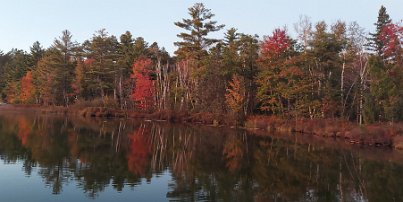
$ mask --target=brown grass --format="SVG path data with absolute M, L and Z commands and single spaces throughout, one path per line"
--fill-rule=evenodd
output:
M 269 133 L 276 132 L 284 133 L 285 132 L 296 132 L 316 136 L 336 138 L 342 138 L 352 144 L 356 144 L 372 146 L 391 147 L 403 149 L 403 123 L 395 123 L 391 124 L 387 123 L 361 126 L 355 124 L 341 119 L 296 119 L 286 120 L 272 116 L 252 116 L 247 119 L 244 127 L 251 129 L 260 129 L 268 131 Z
M 354 144 L 373 146 L 392 147 L 396 149 L 403 149 L 403 123 L 382 123 L 360 126 L 350 122 L 340 119 L 284 119 L 274 116 L 249 116 L 245 123 L 245 128 L 250 129 L 260 129 L 266 131 L 266 135 L 274 132 L 285 133 L 291 133 L 296 132 L 315 136 L 337 138 L 342 139 L 349 143 Z M 153 120 L 164 120 L 168 122 L 194 123 L 219 126 L 219 125 L 236 126 L 236 119 L 231 116 L 223 114 L 206 113 L 206 112 L 199 113 L 177 112 L 166 110 L 150 113 L 141 112 L 137 111 L 121 110 L 116 107 L 115 103 L 102 102 L 106 107 L 99 107 L 100 100 L 79 102 L 69 108 L 58 106 L 54 106 L 42 107 L 38 105 L 6 105 L 1 107 L 0 110 L 37 110 L 43 113 L 74 114 L 84 117 L 114 117 L 137 118 Z

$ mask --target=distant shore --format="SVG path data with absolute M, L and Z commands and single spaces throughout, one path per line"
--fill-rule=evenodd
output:
M 347 143 L 364 146 L 390 148 L 403 150 L 403 123 L 380 123 L 369 125 L 359 125 L 348 121 L 337 119 L 284 119 L 272 116 L 250 116 L 246 118 L 245 124 L 242 128 L 252 132 L 258 135 L 269 135 L 273 133 L 287 134 L 303 134 L 320 137 L 342 140 Z M 200 113 L 192 113 L 165 111 L 150 113 L 139 112 L 127 110 L 113 109 L 101 107 L 88 107 L 81 109 L 63 107 L 57 106 L 45 107 L 37 105 L 11 105 L 2 103 L 0 106 L 0 113 L 3 111 L 36 111 L 37 113 L 48 114 L 74 115 L 89 118 L 95 117 L 106 118 L 133 118 L 157 121 L 165 121 L 175 123 L 183 123 L 200 124 L 214 126 L 218 126 L 235 127 L 235 121 L 222 114 Z

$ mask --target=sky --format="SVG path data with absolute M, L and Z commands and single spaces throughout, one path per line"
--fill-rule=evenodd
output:
M 287 26 L 290 35 L 295 35 L 294 24 L 299 21 L 300 16 L 306 15 L 310 17 L 312 22 L 323 20 L 330 24 L 335 23 L 338 19 L 348 22 L 356 21 L 368 31 L 373 31 L 379 8 L 384 5 L 393 21 L 399 21 L 403 19 L 403 0 L 397 0 L 254 0 L 159 0 L 42 0 L 0 0 L 0 50 L 7 52 L 14 48 L 22 49 L 28 51 L 30 46 L 36 41 L 40 42 L 44 48 L 49 47 L 57 37 L 61 35 L 62 30 L 68 29 L 73 34 L 73 40 L 81 43 L 85 40 L 91 38 L 96 31 L 105 28 L 110 35 L 114 35 L 118 37 L 126 31 L 130 31 L 134 37 L 142 37 L 149 43 L 156 42 L 172 54 L 176 48 L 173 43 L 179 39 L 175 36 L 183 30 L 174 25 L 175 22 L 188 17 L 187 9 L 197 2 L 201 2 L 215 14 L 214 20 L 226 25 L 225 29 L 219 33 L 212 35 L 217 38 L 222 38 L 224 30 L 234 27 L 240 32 L 247 34 L 256 34 L 260 36 L 269 35 L 275 28 Z

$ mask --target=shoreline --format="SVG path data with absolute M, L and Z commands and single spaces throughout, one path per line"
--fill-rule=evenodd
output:
M 340 140 L 347 144 L 374 147 L 390 148 L 398 150 L 403 150 L 403 123 L 381 123 L 366 125 L 359 125 L 352 122 L 339 119 L 284 119 L 272 116 L 248 116 L 245 121 L 245 125 L 238 128 L 247 130 L 254 134 L 261 136 L 272 136 L 272 133 L 281 134 L 306 135 L 328 139 Z M 200 113 L 195 113 L 164 111 L 149 113 L 99 107 L 87 107 L 82 109 L 61 107 L 57 106 L 45 107 L 37 105 L 15 105 L 1 104 L 0 111 L 33 111 L 45 114 L 52 114 L 73 115 L 88 118 L 112 118 L 141 119 L 149 121 L 162 121 L 170 123 L 183 123 L 216 127 L 223 127 L 236 128 L 235 121 L 222 114 Z

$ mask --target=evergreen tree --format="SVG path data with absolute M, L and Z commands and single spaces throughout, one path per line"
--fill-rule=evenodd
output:
M 190 19 L 184 19 L 180 22 L 175 22 L 175 25 L 181 28 L 186 30 L 187 32 L 183 32 L 177 35 L 182 41 L 177 42 L 173 43 L 178 46 L 178 50 L 175 53 L 182 59 L 194 59 L 197 61 L 201 61 L 203 57 L 207 55 L 207 50 L 210 46 L 219 41 L 216 39 L 208 38 L 208 34 L 221 30 L 225 25 L 217 25 L 217 22 L 212 20 L 215 15 L 211 13 L 210 9 L 205 8 L 204 4 L 200 3 L 196 3 L 196 4 L 187 10 L 189 10 Z
M 390 16 L 388 15 L 385 7 L 383 6 L 382 5 L 380 9 L 379 9 L 377 21 L 374 25 L 376 26 L 376 30 L 375 33 L 370 33 L 369 44 L 368 43 L 369 50 L 374 51 L 375 51 L 378 56 L 382 56 L 383 48 L 384 50 L 384 45 L 382 41 L 379 37 L 384 27 L 385 26 L 391 22 Z
M 22 77 L 24 77 L 31 67 L 31 63 L 32 59 L 30 55 L 25 52 L 26 51 L 16 49 L 12 49 L 12 50 L 2 57 L 3 61 L 2 70 L 2 74 L 0 74 L 0 91 L 3 95 L 2 96 L 7 102 L 11 103 L 15 103 L 19 102 L 20 90 L 20 81 Z
M 73 54 L 78 47 L 77 43 L 72 41 L 72 36 L 69 30 L 64 30 L 58 40 L 56 38 L 52 46 L 52 47 L 60 52 L 63 56 L 63 62 L 61 67 L 57 70 L 59 73 L 55 75 L 55 80 L 61 85 L 61 89 L 62 95 L 64 101 L 64 105 L 67 106 L 70 104 L 70 100 L 73 92 L 72 86 L 72 82 L 74 77 L 74 69 L 75 65 L 74 63 L 76 59 Z
M 257 88 L 256 79 L 259 72 L 258 67 L 257 61 L 259 56 L 259 43 L 258 36 L 256 35 L 240 34 L 239 43 L 239 53 L 240 69 L 238 74 L 243 77 L 246 93 L 246 98 L 244 108 L 244 115 L 251 114 L 255 109 L 257 104 L 256 99 Z
M 223 59 L 224 67 L 222 71 L 223 76 L 225 77 L 228 82 L 232 77 L 233 73 L 240 73 L 241 68 L 240 61 L 239 51 L 240 47 L 240 35 L 235 28 L 232 28 L 228 30 L 227 31 L 224 36 L 223 47 L 223 51 L 222 55 Z
M 399 40 L 399 35 L 402 35 L 403 31 L 399 32 L 399 28 L 392 23 L 390 18 L 386 11 L 386 8 L 382 6 L 379 11 L 377 23 L 375 23 L 376 27 L 376 32 L 371 34 L 370 43 L 370 47 L 377 52 L 369 57 L 370 89 L 366 99 L 368 102 L 365 106 L 365 117 L 367 122 L 382 121 L 398 121 L 403 119 L 401 115 L 403 112 L 403 100 L 400 98 L 403 96 L 402 87 L 403 76 L 402 73 L 402 64 L 401 60 L 402 56 L 402 36 Z
M 42 47 L 40 43 L 37 41 L 33 43 L 33 44 L 30 48 L 30 53 L 32 57 L 32 65 L 35 66 L 36 66 L 38 62 L 43 56 L 45 51 Z
M 65 57 L 60 51 L 55 48 L 49 48 L 45 53 L 42 59 L 38 63 L 37 67 L 33 73 L 33 81 L 34 85 L 37 90 L 36 94 L 36 98 L 37 102 L 46 105 L 65 105 L 65 100 L 63 96 L 65 85 L 64 87 L 63 79 L 58 75 L 62 73 L 64 66 L 64 61 Z
M 117 64 L 118 68 L 117 70 L 118 82 L 117 89 L 119 97 L 120 106 L 123 107 L 126 100 L 129 100 L 131 94 L 131 90 L 132 84 L 130 77 L 132 66 L 137 56 L 136 55 L 135 47 L 134 43 L 135 41 L 132 36 L 132 34 L 128 31 L 120 36 L 120 41 L 118 49 L 118 59 Z
M 144 39 L 143 37 L 137 37 L 134 41 L 134 50 L 133 48 L 134 59 L 136 59 L 140 57 L 141 56 L 147 55 L 148 44 Z
M 320 108 L 316 110 L 317 115 L 323 117 L 334 116 L 339 112 L 338 103 L 340 92 L 340 77 L 342 68 L 342 61 L 340 57 L 340 54 L 343 49 L 343 40 L 339 41 L 337 36 L 338 32 L 327 32 L 327 26 L 325 22 L 320 22 L 316 24 L 316 29 L 313 33 L 312 41 L 310 41 L 311 50 L 308 51 L 309 68 L 312 73 L 311 75 L 313 90 L 312 94 L 321 104 Z M 344 30 L 340 30 L 339 36 L 343 34 Z
M 212 20 L 214 14 L 201 3 L 197 3 L 187 10 L 189 10 L 190 19 L 184 19 L 180 22 L 175 22 L 175 25 L 187 31 L 177 35 L 182 41 L 173 43 L 178 46 L 178 50 L 174 53 L 178 56 L 179 62 L 177 65 L 178 73 L 178 80 L 181 85 L 182 89 L 185 89 L 184 97 L 182 97 L 182 101 L 186 103 L 185 105 L 190 105 L 192 109 L 197 109 L 199 110 L 207 106 L 212 100 L 208 100 L 212 95 L 207 86 L 213 77 L 208 78 L 210 73 L 217 73 L 213 71 L 219 71 L 219 67 L 212 65 L 208 50 L 214 46 L 212 45 L 220 41 L 219 40 L 207 37 L 212 32 L 220 31 L 225 25 L 217 25 L 217 22 Z M 213 48 L 213 52 L 217 53 L 217 46 Z M 212 67 L 215 69 L 208 69 Z
M 92 61 L 87 73 L 88 77 L 87 78 L 88 88 L 92 89 L 93 93 L 98 96 L 104 98 L 108 96 L 112 96 L 116 98 L 116 93 L 117 78 L 116 80 L 117 67 L 116 63 L 118 50 L 118 42 L 115 36 L 109 36 L 105 29 L 100 29 L 102 30 L 97 31 L 91 40 L 84 43 L 87 54 L 87 58 L 91 59 Z
M 128 31 L 125 32 L 125 33 L 120 36 L 119 51 L 119 64 L 121 67 L 122 65 L 124 69 L 128 69 L 128 73 L 134 61 L 136 56 L 135 54 L 134 39 L 132 38 L 132 34 Z

